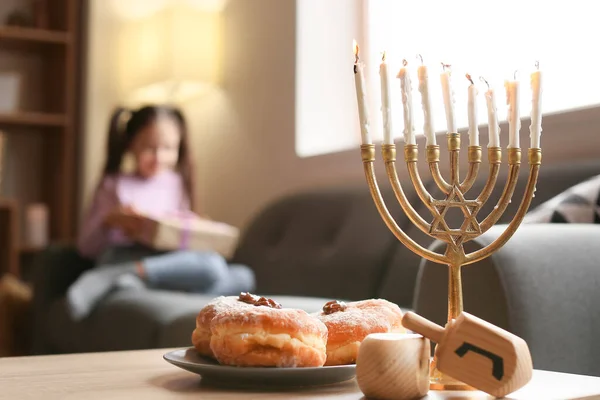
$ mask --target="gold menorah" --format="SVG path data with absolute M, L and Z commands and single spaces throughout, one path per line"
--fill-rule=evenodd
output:
M 521 148 L 508 148 L 508 176 L 501 196 L 492 212 L 479 223 L 477 218 L 479 210 L 488 200 L 496 184 L 502 159 L 502 149 L 498 147 L 488 147 L 489 176 L 480 194 L 473 200 L 468 200 L 464 197 L 476 180 L 482 160 L 482 146 L 468 146 L 469 169 L 466 178 L 461 182 L 459 172 L 460 135 L 456 133 L 448 133 L 447 138 L 450 161 L 450 182 L 446 181 L 441 174 L 439 166 L 440 149 L 438 145 L 428 145 L 426 151 L 430 171 L 434 181 L 446 197 L 442 200 L 434 199 L 425 187 L 418 172 L 418 146 L 413 144 L 404 145 L 404 156 L 410 178 L 418 196 L 432 214 L 433 220 L 429 223 L 415 210 L 406 197 L 399 180 L 396 167 L 396 148 L 394 144 L 382 144 L 382 155 L 389 180 L 396 197 L 402 208 L 412 223 L 431 237 L 445 242 L 447 246 L 444 254 L 439 254 L 419 245 L 400 228 L 389 212 L 380 192 L 374 170 L 375 148 L 374 144 L 362 144 L 361 154 L 368 185 L 377 209 L 388 227 L 402 244 L 421 257 L 434 262 L 449 265 L 448 321 L 456 318 L 463 310 L 461 266 L 475 263 L 489 256 L 503 246 L 513 235 L 522 221 L 531 203 L 533 197 L 541 163 L 541 148 L 531 148 L 527 151 L 530 168 L 528 181 L 524 195 L 515 216 L 500 236 L 486 247 L 468 254 L 464 250 L 463 244 L 476 238 L 491 228 L 503 214 L 511 200 L 517 183 L 521 160 Z M 439 373 L 435 367 L 437 359 L 433 358 L 431 374 L 431 389 L 438 390 L 442 389 L 449 390 L 467 389 L 467 386 Z M 459 229 L 451 229 L 445 221 L 447 210 L 454 207 L 460 208 L 464 215 L 464 222 Z

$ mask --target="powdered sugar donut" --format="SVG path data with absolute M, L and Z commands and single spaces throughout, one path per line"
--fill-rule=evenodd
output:
M 324 365 L 326 358 L 327 328 L 320 320 L 301 310 L 283 308 L 271 299 L 245 294 L 240 302 L 246 302 L 244 307 L 230 307 L 222 309 L 215 315 L 210 324 L 211 330 L 210 347 L 215 357 L 221 364 L 239 366 L 284 367 L 318 367 Z
M 221 296 L 214 299 L 205 306 L 199 313 L 196 319 L 196 327 L 192 334 L 192 343 L 199 353 L 209 357 L 214 358 L 214 355 L 210 347 L 211 335 L 210 325 L 213 318 L 221 312 L 230 308 L 241 308 L 250 307 L 250 305 L 239 300 L 239 296 Z
M 366 336 L 372 333 L 405 332 L 405 328 L 401 325 L 402 313 L 399 307 L 395 304 L 383 299 L 372 299 L 346 303 L 338 301 L 332 301 L 325 304 L 322 311 L 315 315 L 328 327 L 327 358 L 325 365 L 339 365 L 355 363 L 359 347 Z

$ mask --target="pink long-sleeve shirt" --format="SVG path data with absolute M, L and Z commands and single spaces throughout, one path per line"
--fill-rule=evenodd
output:
M 130 205 L 142 213 L 154 217 L 159 217 L 166 214 L 179 211 L 190 211 L 190 204 L 181 177 L 176 171 L 164 171 L 150 178 L 142 178 L 138 176 L 125 174 L 104 177 L 97 188 L 90 208 L 83 222 L 78 240 L 78 249 L 81 255 L 91 258 L 95 258 L 109 246 L 131 244 L 130 240 L 125 237 L 120 230 L 107 228 L 104 223 L 106 216 L 116 207 L 120 205 Z

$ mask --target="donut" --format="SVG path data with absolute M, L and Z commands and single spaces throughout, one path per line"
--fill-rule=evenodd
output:
M 210 325 L 213 318 L 222 311 L 230 308 L 239 307 L 250 307 L 250 305 L 239 300 L 239 296 L 221 296 L 214 299 L 205 306 L 199 313 L 196 319 L 196 326 L 192 334 L 192 344 L 201 355 L 213 358 L 215 357 L 210 347 L 211 335 Z
M 302 310 L 285 308 L 271 299 L 246 294 L 240 297 L 240 302 L 248 303 L 243 306 L 225 307 L 220 309 L 210 323 L 211 331 L 210 347 L 219 364 L 244 367 L 321 367 L 326 361 L 327 328 L 319 319 Z
M 321 311 L 315 315 L 328 327 L 327 358 L 325 366 L 351 364 L 356 362 L 359 346 L 366 336 L 372 333 L 381 333 L 392 332 L 403 333 L 406 329 L 401 325 L 402 313 L 399 307 L 395 304 L 383 299 L 371 299 L 367 300 L 346 303 L 336 300 L 326 303 Z

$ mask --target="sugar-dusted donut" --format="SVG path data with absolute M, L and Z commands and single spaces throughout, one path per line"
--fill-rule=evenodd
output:
M 401 322 L 402 318 L 402 313 L 399 307 L 395 304 L 383 299 L 372 299 L 346 303 L 334 300 L 325 304 L 321 312 L 315 314 L 328 327 L 327 359 L 325 365 L 339 365 L 356 363 L 359 346 L 366 336 L 372 333 L 406 332 Z
M 225 365 L 241 366 L 280 367 L 321 367 L 326 361 L 327 328 L 319 319 L 301 310 L 283 308 L 271 299 L 246 294 L 239 297 L 241 305 L 221 308 L 210 322 L 211 332 L 210 348 L 218 362 Z
M 213 358 L 215 357 L 210 347 L 211 335 L 210 324 L 213 318 L 222 311 L 234 307 L 249 307 L 250 305 L 239 300 L 239 296 L 221 296 L 214 299 L 205 306 L 199 313 L 196 319 L 196 326 L 192 334 L 192 344 L 200 354 Z

